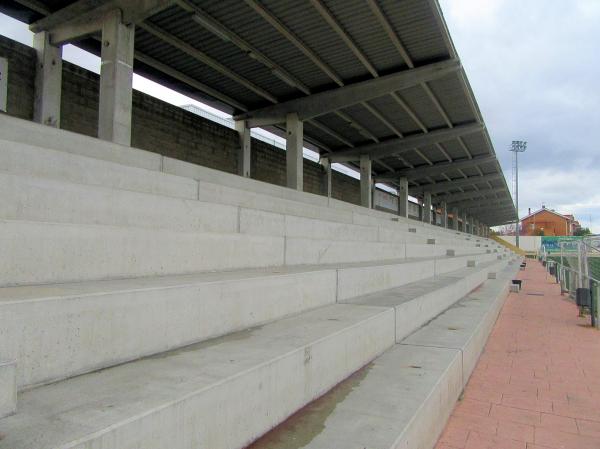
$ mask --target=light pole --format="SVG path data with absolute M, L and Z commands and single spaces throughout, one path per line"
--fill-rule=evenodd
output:
M 527 145 L 527 141 L 512 141 L 511 147 L 510 151 L 513 152 L 513 194 L 515 199 L 516 217 L 515 238 L 516 236 L 516 246 L 519 247 L 519 239 L 520 235 L 519 222 L 519 212 L 518 189 L 518 153 L 525 152 Z

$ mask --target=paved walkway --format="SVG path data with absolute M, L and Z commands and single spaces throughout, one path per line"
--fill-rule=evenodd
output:
M 528 269 L 519 273 L 523 283 L 523 290 L 518 294 L 510 294 L 475 370 L 435 449 L 600 449 L 600 332 L 589 326 L 589 317 L 579 319 L 576 306 L 561 297 L 559 288 L 537 262 L 528 261 Z

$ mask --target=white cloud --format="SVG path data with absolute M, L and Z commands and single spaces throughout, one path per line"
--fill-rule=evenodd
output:
M 522 170 L 519 177 L 520 183 L 520 216 L 527 215 L 528 209 L 539 210 L 543 205 L 560 213 L 573 214 L 584 226 L 588 226 L 596 233 L 600 233 L 600 181 L 600 168 L 590 167 L 575 170 L 555 168 L 533 169 Z
M 520 215 L 527 213 L 527 208 L 538 209 L 543 204 L 562 212 L 575 214 L 586 227 L 591 220 L 594 231 L 600 233 L 600 152 L 598 146 L 600 139 L 600 91 L 597 87 L 600 61 L 594 56 L 600 54 L 600 0 L 440 0 L 452 36 L 472 86 L 509 184 L 511 180 L 511 154 L 508 150 L 511 140 L 528 140 L 528 151 L 520 157 Z

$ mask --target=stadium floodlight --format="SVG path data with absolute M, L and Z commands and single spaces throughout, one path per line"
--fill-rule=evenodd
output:
M 516 216 L 515 236 L 515 240 L 516 246 L 519 247 L 520 226 L 519 211 L 518 188 L 518 154 L 524 152 L 527 147 L 527 141 L 512 141 L 510 151 L 513 152 L 513 164 L 512 168 L 513 182 L 513 196 L 515 200 Z

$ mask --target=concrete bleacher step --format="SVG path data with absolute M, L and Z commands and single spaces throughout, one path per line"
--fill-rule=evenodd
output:
M 141 150 L 133 149 L 60 130 L 48 129 L 17 119 L 13 127 L 31 129 L 31 139 L 18 139 L 12 128 L 8 133 L 0 130 L 0 137 L 11 140 L 0 140 L 0 162 L 3 170 L 14 173 L 64 179 L 74 182 L 108 186 L 135 191 L 157 193 L 169 196 L 200 199 L 206 201 L 274 211 L 281 213 L 366 225 L 390 226 L 395 229 L 406 230 L 408 219 L 399 219 L 392 214 L 368 209 L 304 192 L 297 192 L 289 189 L 168 158 Z M 436 232 L 443 238 L 450 233 L 442 232 L 440 228 L 410 220 L 412 224 L 425 234 Z M 46 140 L 39 137 L 47 132 L 52 135 Z M 463 236 L 459 235 L 452 243 L 464 241 Z M 177 169 L 167 167 L 185 167 Z
M 11 287 L 0 288 L 0 327 L 3 337 L 0 341 L 0 354 L 18 361 L 18 385 L 20 389 L 65 378 L 266 323 L 296 313 L 366 294 L 397 287 L 452 272 L 461 274 L 470 259 L 466 256 L 436 259 L 415 259 L 381 262 L 260 269 L 102 281 Z M 481 255 L 477 267 L 468 269 L 469 274 L 487 268 L 490 257 Z
M 365 225 L 376 224 L 407 230 L 408 226 L 418 229 L 420 233 L 439 232 L 441 236 L 463 240 L 466 234 L 450 230 L 442 230 L 437 226 L 398 217 L 391 213 L 365 208 L 342 201 L 306 192 L 301 192 L 275 185 L 159 155 L 155 153 L 116 144 L 62 130 L 38 125 L 29 121 L 7 116 L 0 116 L 0 149 L 12 148 L 16 145 L 25 144 L 25 150 L 29 151 L 47 149 L 61 152 L 125 166 L 144 169 L 143 173 L 147 171 L 162 172 L 163 175 L 170 175 L 173 180 L 184 178 L 195 181 L 200 198 L 208 201 L 215 200 L 226 203 L 233 201 L 242 206 L 268 209 L 274 206 L 269 200 L 286 213 L 292 213 L 294 208 L 302 208 L 302 205 L 318 207 L 318 209 L 307 207 L 303 213 L 318 218 L 327 216 L 331 219 Z M 176 189 L 170 193 L 176 196 L 179 194 Z M 316 209 L 321 214 L 314 214 Z
M 192 273 L 205 271 L 307 264 L 361 262 L 412 257 L 425 257 L 440 256 L 446 252 L 443 248 L 427 245 L 374 242 L 318 240 L 249 235 L 172 231 L 146 228 L 0 220 L 0 234 L 5 256 L 0 262 L 0 286 L 66 282 Z
M 455 256 L 485 254 L 481 248 L 461 247 L 450 248 L 446 246 L 428 244 L 285 237 L 249 234 L 183 231 L 145 227 L 11 220 L 0 220 L 0 236 L 6 256 L 0 262 L 0 286 L 93 280 L 191 273 L 195 272 L 290 265 L 359 262 L 405 258 L 444 257 L 451 251 Z
M 367 295 L 352 298 L 344 301 L 351 304 L 360 304 L 384 307 L 393 307 L 396 315 L 396 341 L 399 342 L 448 308 L 487 280 L 490 273 L 495 275 L 497 271 L 504 268 L 506 261 L 499 262 L 495 260 L 472 267 L 468 267 L 415 282 L 410 283 L 403 286 Z
M 8 173 L 0 171 L 0 195 L 11 200 L 0 203 L 0 218 L 13 220 L 42 221 L 59 223 L 102 224 L 117 226 L 135 226 L 186 231 L 233 233 L 239 232 L 245 234 L 355 241 L 363 240 L 396 243 L 433 243 L 440 247 L 444 246 L 459 249 L 468 248 L 473 251 L 483 252 L 458 240 L 430 238 L 424 235 L 373 225 L 358 225 L 244 208 L 235 206 L 112 188 L 103 186 L 81 184 L 46 178 Z
M 67 282 L 190 273 L 194 272 L 254 267 L 281 266 L 284 261 L 284 240 L 280 237 L 252 236 L 237 234 L 225 234 L 169 231 L 143 228 L 0 220 L 0 239 L 2 243 L 4 256 L 0 260 L 0 286 Z
M 392 309 L 356 305 L 336 304 L 221 338 L 40 387 L 20 393 L 17 413 L 1 420 L 3 437 L 0 442 L 1 449 L 39 449 L 103 447 L 109 449 L 164 449 L 193 448 L 202 449 L 241 448 L 369 362 L 394 344 L 394 318 Z
M 17 383 L 16 360 L 12 359 L 13 360 L 2 358 L 4 359 L 0 359 L 0 420 L 4 417 L 12 414 L 16 411 L 17 393 Z M 7 356 L 1 352 L 0 352 L 5 358 Z M 0 336 L 2 336 L 2 332 L 0 332 Z
M 448 418 L 462 390 L 460 352 L 454 349 L 396 345 L 381 356 L 321 397 L 298 412 L 286 421 L 251 445 L 246 449 L 287 449 L 292 448 L 315 449 L 432 449 Z
M 446 311 L 341 383 L 252 444 L 248 449 L 286 449 L 290 447 L 309 449 L 329 449 L 333 448 L 356 449 L 399 449 L 433 449 L 473 368 L 471 361 L 477 359 L 483 348 L 506 296 L 507 281 L 514 273 L 514 268 L 508 267 L 498 273 L 498 279 L 490 280 Z
M 181 198 L 194 199 L 198 197 L 198 183 L 192 179 L 103 160 L 43 147 L 36 147 L 16 142 L 11 142 L 0 140 L 0 166 L 2 170 L 13 174 L 34 176 L 67 181 L 81 184 L 100 185 L 127 190 L 152 193 Z
M 463 386 L 467 383 L 468 379 L 474 368 L 492 327 L 496 320 L 507 294 L 510 281 L 517 272 L 513 265 L 508 265 L 496 274 L 496 279 L 489 279 L 478 289 L 468 295 L 462 300 L 439 316 L 426 326 L 406 338 L 402 343 L 420 346 L 442 347 L 460 350 L 462 358 Z

